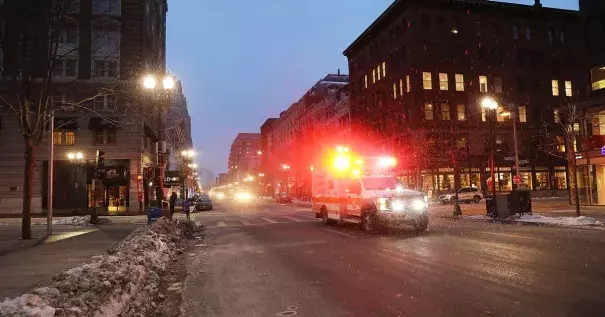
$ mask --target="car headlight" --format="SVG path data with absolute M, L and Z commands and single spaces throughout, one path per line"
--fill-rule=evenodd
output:
M 218 198 L 219 200 L 224 198 L 224 194 L 222 193 L 218 193 L 216 196 L 217 200 Z
M 405 203 L 401 200 L 393 200 L 390 206 L 392 211 L 399 212 L 404 211 L 405 207 Z
M 235 198 L 238 200 L 250 200 L 252 197 L 250 193 L 244 192 L 239 192 L 241 193 L 236 193 Z
M 425 209 L 426 207 L 426 202 L 422 199 L 414 199 L 411 204 L 411 209 L 415 211 L 421 211 Z

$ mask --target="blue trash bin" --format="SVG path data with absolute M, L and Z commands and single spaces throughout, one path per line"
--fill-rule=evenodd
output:
M 150 207 L 148 213 L 148 223 L 150 224 L 155 221 L 156 221 L 163 216 L 163 213 L 161 208 L 155 207 Z

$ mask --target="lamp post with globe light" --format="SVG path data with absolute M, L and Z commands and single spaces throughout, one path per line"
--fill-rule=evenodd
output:
M 73 170 L 74 180 L 74 186 L 76 201 L 76 205 L 79 198 L 79 194 L 81 190 L 78 181 L 77 172 L 80 166 L 86 164 L 83 153 L 81 152 L 67 152 L 66 156 L 72 166 Z M 79 209 L 80 208 L 74 208 L 73 213 L 74 216 Z M 88 210 L 88 203 L 87 203 L 84 210 Z
M 496 101 L 490 97 L 486 97 L 481 101 L 481 106 L 485 109 L 486 115 L 489 114 L 490 120 L 490 161 L 489 165 L 491 174 L 491 180 L 494 217 L 499 213 L 497 212 L 496 189 L 495 156 L 495 146 L 496 144 L 494 131 L 497 118 L 497 111 L 498 105 Z
M 143 78 L 143 86 L 146 91 L 149 92 L 152 102 L 156 101 L 157 111 L 157 134 L 158 140 L 156 148 L 158 173 L 158 180 L 156 190 L 156 199 L 158 203 L 158 207 L 162 208 L 164 180 L 165 175 L 164 171 L 165 165 L 165 154 L 166 148 L 164 138 L 164 113 L 170 108 L 170 97 L 175 85 L 175 81 L 173 77 L 169 75 L 165 75 L 161 77 L 162 85 L 160 88 L 157 84 L 159 77 L 154 75 L 150 74 Z
M 191 150 L 184 150 L 181 152 L 182 160 L 181 158 L 182 181 L 183 189 L 182 198 L 184 199 L 188 199 L 188 190 L 186 182 L 194 164 L 190 163 L 193 159 L 193 158 L 196 154 L 194 150 L 190 149 Z

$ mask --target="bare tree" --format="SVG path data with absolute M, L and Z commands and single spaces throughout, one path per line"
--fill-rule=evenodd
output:
M 581 214 L 577 173 L 576 154 L 579 136 L 583 120 L 582 113 L 578 108 L 576 103 L 571 102 L 554 110 L 554 125 L 543 119 L 543 125 L 539 134 L 538 147 L 545 153 L 551 156 L 567 160 L 569 168 L 569 179 L 571 183 L 570 197 L 574 199 L 576 214 L 579 218 Z

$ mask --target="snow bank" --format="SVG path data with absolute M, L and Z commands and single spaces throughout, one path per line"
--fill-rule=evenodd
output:
M 61 218 L 53 220 L 52 223 L 54 225 L 65 225 L 80 226 L 84 226 L 95 225 L 90 223 L 91 215 L 86 215 L 84 216 L 77 216 Z M 109 225 L 114 223 L 110 219 L 98 217 L 98 224 L 103 225 Z M 48 222 L 36 222 L 35 225 L 46 225 Z
M 488 220 L 493 220 L 493 218 L 489 216 L 485 215 L 471 215 L 469 216 L 463 216 L 462 218 L 466 220 L 479 220 L 483 221 Z
M 185 221 L 172 221 L 161 219 L 152 226 L 138 228 L 125 239 L 102 255 L 96 256 L 86 263 L 56 275 L 47 286 L 35 289 L 31 294 L 25 294 L 14 299 L 7 299 L 0 303 L 0 316 L 31 316 L 42 317 L 61 316 L 71 317 L 88 316 L 93 317 L 146 316 L 148 308 L 152 306 L 152 300 L 159 287 L 160 277 L 186 245 L 186 237 L 191 236 L 196 229 L 195 224 Z
M 581 216 L 579 217 L 550 217 L 538 215 L 523 215 L 518 218 L 512 220 L 527 223 L 539 223 L 567 227 L 588 226 L 592 226 L 597 225 L 597 221 L 592 217 Z

